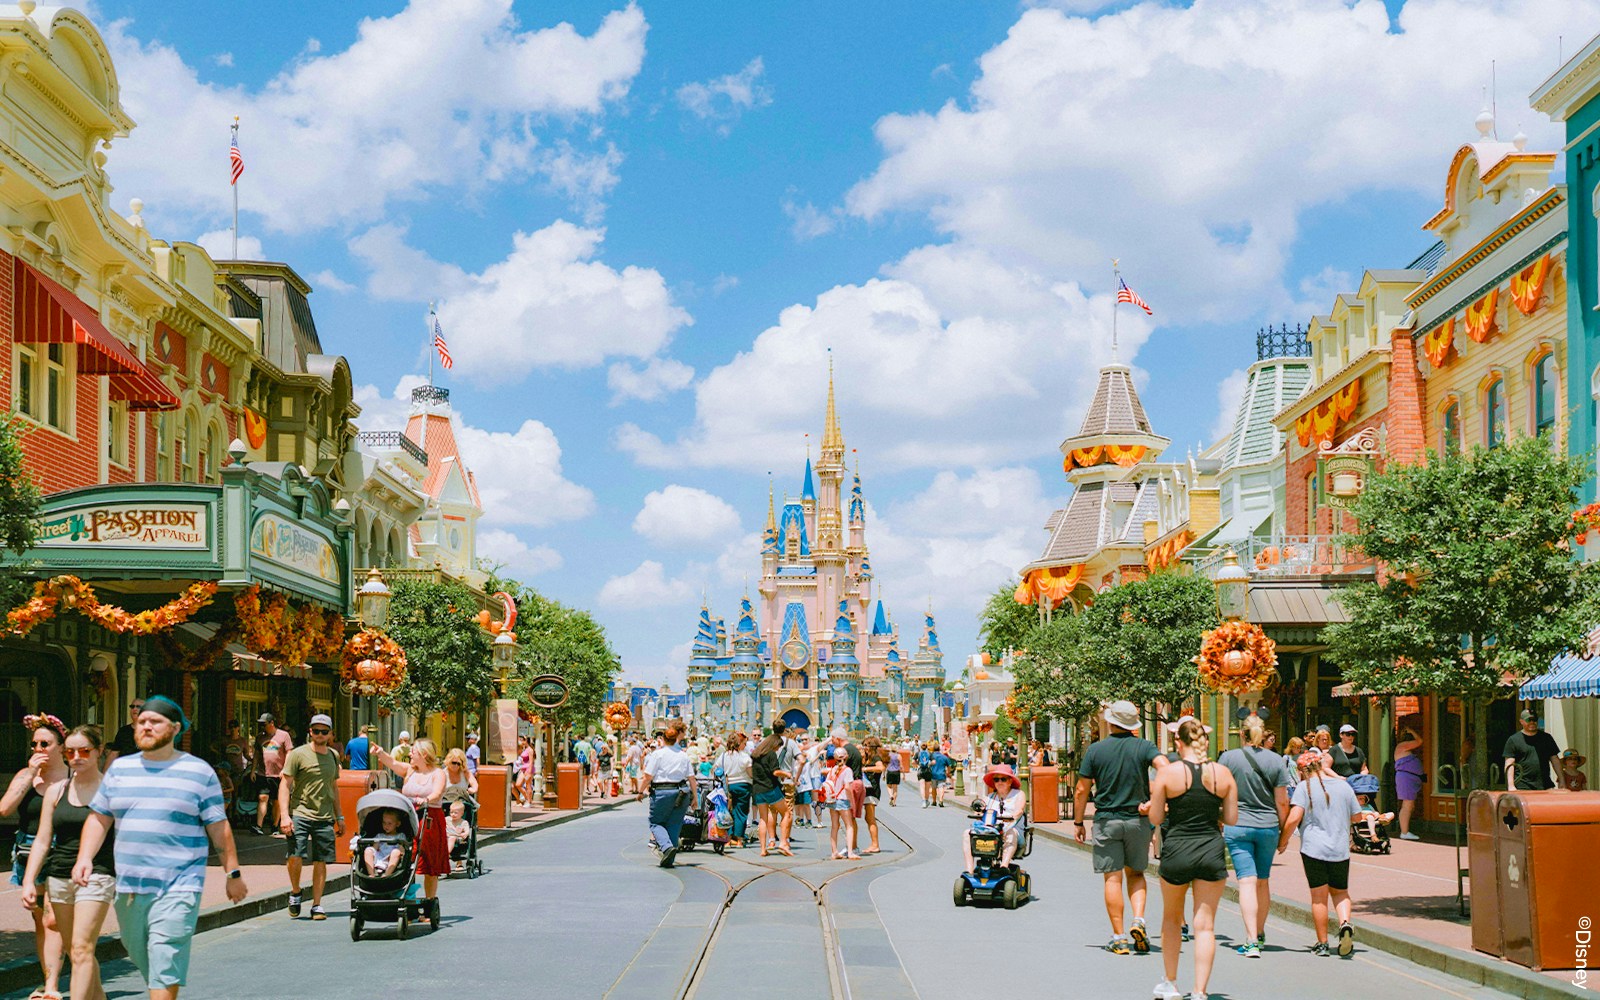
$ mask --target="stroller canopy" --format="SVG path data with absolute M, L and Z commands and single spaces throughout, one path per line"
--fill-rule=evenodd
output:
M 394 809 L 401 815 L 401 832 L 414 839 L 418 834 L 418 824 L 415 810 L 409 798 L 392 789 L 379 789 L 362 796 L 357 803 L 358 822 L 363 833 L 368 833 L 376 830 L 380 821 L 376 815 L 385 809 Z

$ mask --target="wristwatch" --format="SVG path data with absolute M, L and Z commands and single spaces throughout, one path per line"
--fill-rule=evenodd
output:
M 231 880 L 242 878 L 242 870 L 235 868 L 227 873 L 227 878 Z

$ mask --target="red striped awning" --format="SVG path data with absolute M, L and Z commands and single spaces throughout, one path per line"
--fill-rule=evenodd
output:
M 126 401 L 130 410 L 171 410 L 179 407 L 179 399 L 120 341 L 101 322 L 94 310 L 58 283 L 19 259 L 14 257 L 14 337 L 18 343 L 77 344 L 77 370 L 80 375 L 108 376 L 111 399 Z

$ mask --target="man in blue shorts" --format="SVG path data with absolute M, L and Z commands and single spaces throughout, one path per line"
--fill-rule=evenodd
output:
M 117 880 L 114 907 L 124 946 L 149 987 L 150 1000 L 175 1000 L 185 980 L 207 863 L 207 841 L 219 851 L 226 876 L 226 897 L 236 904 L 247 896 L 218 780 L 212 768 L 199 758 L 177 750 L 173 742 L 188 725 L 180 706 L 166 697 L 148 697 L 134 723 L 134 740 L 139 753 L 121 756 L 108 768 L 84 824 L 73 880 L 84 887 L 92 876 L 95 856 L 114 824 L 117 834 L 114 846 Z

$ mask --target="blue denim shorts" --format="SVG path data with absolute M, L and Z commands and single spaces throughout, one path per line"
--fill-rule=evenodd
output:
M 1270 878 L 1273 861 L 1279 839 L 1278 827 L 1256 827 L 1224 825 L 1223 834 L 1237 878 Z

